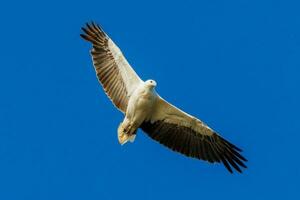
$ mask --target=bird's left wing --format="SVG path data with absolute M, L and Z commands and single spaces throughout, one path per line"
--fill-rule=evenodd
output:
M 182 111 L 169 103 L 160 97 L 158 97 L 151 116 L 140 126 L 142 130 L 148 134 L 153 139 L 173 150 L 183 154 L 187 156 L 208 161 L 212 163 L 217 162 L 222 162 L 229 172 L 233 173 L 231 166 L 239 172 L 241 172 L 240 166 L 247 168 L 243 162 L 244 161 L 248 161 L 239 153 L 242 150 L 223 138 L 201 121 L 198 119 Z
M 91 23 L 92 24 L 87 24 L 85 28 L 82 28 L 85 34 L 81 34 L 81 37 L 88 41 L 92 43 L 93 47 L 91 53 L 93 60 L 94 67 L 96 71 L 98 79 L 102 85 L 106 93 L 111 100 L 118 109 L 125 113 L 127 108 L 128 100 L 132 93 L 136 88 L 136 87 L 143 82 L 129 64 L 118 47 L 108 36 L 97 24 Z

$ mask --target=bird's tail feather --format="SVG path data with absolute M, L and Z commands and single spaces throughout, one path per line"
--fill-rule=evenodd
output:
M 129 141 L 132 142 L 134 142 L 136 135 L 137 129 L 133 130 L 127 125 L 123 123 L 120 123 L 119 127 L 118 128 L 118 140 L 121 145 L 122 145 Z

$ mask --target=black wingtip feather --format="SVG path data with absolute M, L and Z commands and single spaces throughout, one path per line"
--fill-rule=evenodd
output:
M 234 169 L 241 173 L 242 173 L 242 172 L 238 165 L 234 162 L 232 158 L 228 157 L 230 156 L 225 153 L 224 155 L 226 158 L 226 159 Z
M 182 127 L 175 125 L 169 124 L 163 121 L 157 121 L 153 123 L 149 122 L 144 122 L 141 126 L 142 130 L 146 132 L 152 138 L 156 140 L 160 143 L 168 147 L 173 150 L 194 158 L 201 159 L 205 160 L 212 163 L 215 162 L 221 162 L 227 170 L 231 173 L 233 173 L 233 170 L 242 173 L 241 167 L 246 168 L 248 167 L 242 162 L 247 160 L 238 152 L 241 152 L 241 149 L 232 144 L 217 134 L 214 134 L 210 136 L 200 134 L 196 132 L 192 129 L 187 129 L 187 127 Z M 172 135 L 175 131 L 176 137 Z
M 86 35 L 82 34 L 80 34 L 81 38 L 83 38 L 85 40 L 90 41 Z
M 226 158 L 225 160 L 223 156 L 221 159 L 221 160 L 227 170 L 232 174 L 233 172 L 230 166 L 226 160 Z
M 220 137 L 223 142 L 227 144 L 232 148 L 240 152 L 242 152 L 242 149 L 241 149 L 227 140 L 221 137 Z
M 84 27 L 81 28 L 84 33 L 86 34 L 90 34 L 88 30 Z
M 90 30 L 91 28 L 91 27 L 89 23 L 86 23 L 86 28 L 87 26 Z

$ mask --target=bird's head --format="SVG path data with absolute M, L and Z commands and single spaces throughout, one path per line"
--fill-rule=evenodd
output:
M 152 88 L 156 87 L 157 84 L 156 83 L 154 80 L 147 80 L 145 83 L 146 87 L 147 85 L 150 89 L 154 89 Z

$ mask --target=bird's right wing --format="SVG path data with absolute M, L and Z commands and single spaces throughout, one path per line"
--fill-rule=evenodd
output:
M 158 96 L 158 98 L 153 109 L 151 116 L 140 126 L 144 132 L 145 132 L 153 139 L 173 150 L 181 153 L 187 156 L 196 158 L 208 161 L 212 163 L 217 162 L 222 162 L 229 172 L 233 172 L 231 168 L 232 167 L 238 171 L 241 172 L 240 166 L 246 168 L 246 166 L 242 161 L 247 161 L 240 153 L 241 149 L 240 149 L 222 137 L 197 118 L 194 117 L 177 108 Z
M 125 113 L 127 108 L 128 100 L 132 93 L 136 88 L 136 87 L 143 82 L 129 64 L 118 47 L 114 43 L 107 35 L 97 24 L 92 23 L 90 24 L 86 24 L 86 27 L 81 29 L 86 33 L 81 35 L 82 38 L 92 43 L 93 47 L 91 51 L 94 67 L 96 71 L 98 79 L 102 85 L 106 93 L 118 109 Z

